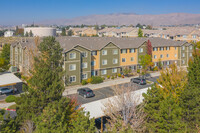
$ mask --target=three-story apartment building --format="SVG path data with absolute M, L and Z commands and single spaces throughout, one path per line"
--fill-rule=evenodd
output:
M 63 52 L 64 64 L 63 68 L 65 69 L 65 80 L 68 85 L 74 85 L 79 84 L 83 81 L 93 76 L 100 76 L 115 75 L 121 72 L 126 66 L 134 71 L 138 70 L 139 62 L 139 56 L 147 54 L 147 41 L 149 40 L 152 45 L 152 60 L 157 67 L 159 60 L 166 67 L 175 62 L 179 66 L 187 66 L 189 60 L 192 56 L 193 49 L 193 45 L 187 42 L 168 40 L 160 38 L 128 38 L 100 37 L 57 37 L 56 39 L 64 50 Z M 11 45 L 11 56 L 10 61 L 12 65 L 18 67 L 20 71 L 26 73 L 30 68 L 30 54 L 28 54 L 29 49 L 34 46 L 34 38 L 24 41 L 20 41 Z

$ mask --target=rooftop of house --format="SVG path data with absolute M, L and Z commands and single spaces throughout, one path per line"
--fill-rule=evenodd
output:
M 189 45 L 191 44 L 184 41 L 177 41 L 169 40 L 161 38 L 125 38 L 107 37 L 56 37 L 56 41 L 58 41 L 63 49 L 66 51 L 70 50 L 76 46 L 81 46 L 90 50 L 100 50 L 107 45 L 107 44 L 112 43 L 119 47 L 120 49 L 133 48 L 138 48 L 143 44 L 149 40 L 151 41 L 152 47 L 157 47 L 176 46 L 180 46 L 186 43 Z M 18 44 L 21 44 L 22 47 L 34 47 L 35 43 L 35 39 L 33 38 L 30 38 L 26 39 L 22 39 L 22 40 L 12 44 L 14 46 Z M 40 43 L 42 40 L 42 38 L 40 38 Z

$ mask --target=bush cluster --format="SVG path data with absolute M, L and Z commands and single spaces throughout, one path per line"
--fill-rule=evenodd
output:
M 15 102 L 16 97 L 12 95 L 8 95 L 10 96 L 6 97 L 5 101 L 8 103 Z
M 82 80 L 82 83 L 80 84 L 85 85 L 89 83 L 86 81 L 86 80 Z
M 102 83 L 103 82 L 103 78 L 99 76 L 93 76 L 92 79 L 91 84 L 95 84 Z

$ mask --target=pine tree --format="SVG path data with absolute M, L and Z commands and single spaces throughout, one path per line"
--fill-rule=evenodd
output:
M 32 37 L 33 37 L 32 29 L 31 31 L 30 29 L 29 36 Z
M 193 54 L 193 60 L 189 62 L 188 75 L 188 83 L 181 96 L 182 102 L 181 104 L 184 110 L 184 118 L 188 125 L 188 129 L 195 130 L 197 130 L 196 126 L 200 127 L 200 55 L 199 51 L 195 50 Z M 190 132 L 194 132 L 196 131 L 192 131 Z
M 64 28 L 62 28 L 62 31 L 61 36 L 66 36 L 66 29 Z
M 39 50 L 42 53 L 36 57 L 35 58 L 34 68 L 32 72 L 31 72 L 33 76 L 31 78 L 29 82 L 29 87 L 27 92 L 23 94 L 21 94 L 21 96 L 17 101 L 18 106 L 19 106 L 17 110 L 18 118 L 20 121 L 27 120 L 32 120 L 33 117 L 41 114 L 43 109 L 50 103 L 54 101 L 60 100 L 62 96 L 62 92 L 64 91 L 64 84 L 62 79 L 63 75 L 62 60 L 62 48 L 61 48 L 59 43 L 55 41 L 55 37 L 47 37 L 45 38 L 44 38 L 42 43 L 38 46 Z
M 138 37 L 143 37 L 143 32 L 141 28 L 139 28 L 138 33 Z

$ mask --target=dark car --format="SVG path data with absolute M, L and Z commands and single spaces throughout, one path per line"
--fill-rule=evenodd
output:
M 89 88 L 80 88 L 82 89 L 78 89 L 77 92 L 77 93 L 85 98 L 91 97 L 95 96 L 95 95 L 91 89 Z
M 131 82 L 136 83 L 141 85 L 145 85 L 146 83 L 146 79 L 138 78 L 133 78 L 132 77 Z

